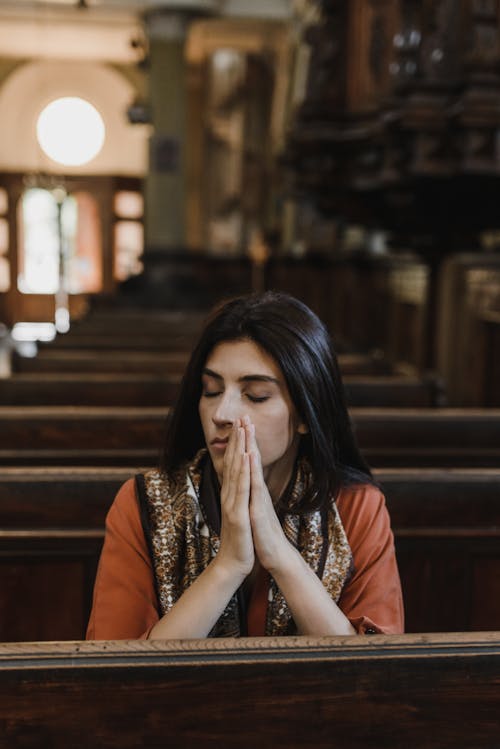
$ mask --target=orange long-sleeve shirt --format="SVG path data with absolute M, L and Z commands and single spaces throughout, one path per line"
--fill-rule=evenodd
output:
M 127 639 L 146 638 L 160 615 L 155 591 L 153 569 L 142 527 L 134 483 L 132 479 L 123 484 L 106 518 L 106 533 L 94 589 L 93 605 L 87 631 L 87 639 Z M 383 495 L 377 488 L 370 485 L 358 485 L 342 489 L 337 500 L 337 506 L 353 555 L 354 573 L 346 585 L 338 602 L 340 608 L 358 632 L 402 633 L 404 626 L 403 602 L 390 522 Z M 248 635 L 253 636 L 264 636 L 269 575 L 261 568 L 254 584 L 248 607 Z

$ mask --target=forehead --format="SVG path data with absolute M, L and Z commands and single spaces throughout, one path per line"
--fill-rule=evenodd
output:
M 257 374 L 271 376 L 283 383 L 284 379 L 281 370 L 275 359 L 251 339 L 241 339 L 234 341 L 225 341 L 218 344 L 212 349 L 207 358 L 204 366 L 225 377 L 239 377 L 251 374 Z

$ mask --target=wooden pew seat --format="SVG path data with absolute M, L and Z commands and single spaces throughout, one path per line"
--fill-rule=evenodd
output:
M 2 728 L 2 746 L 62 749 L 168 747 L 219 749 L 253 749 L 258 746 L 280 749 L 402 749 L 492 749 L 498 745 L 498 686 L 500 679 L 500 633 L 480 633 L 472 635 L 456 634 L 355 637 L 349 638 L 285 638 L 151 642 L 63 643 L 0 645 L 0 724 Z

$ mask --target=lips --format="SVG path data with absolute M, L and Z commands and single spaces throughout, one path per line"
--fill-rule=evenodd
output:
M 224 438 L 216 438 L 209 443 L 214 446 L 223 447 L 227 446 L 229 439 L 228 437 Z

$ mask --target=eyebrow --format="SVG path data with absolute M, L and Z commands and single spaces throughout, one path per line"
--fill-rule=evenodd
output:
M 238 378 L 238 382 L 251 382 L 255 381 L 260 382 L 270 382 L 275 384 L 280 385 L 280 383 L 278 379 L 274 377 L 266 375 L 258 374 L 249 374 Z M 223 381 L 224 379 L 221 375 L 214 371 L 208 368 L 204 368 L 202 371 L 202 375 L 204 374 L 210 377 Z

